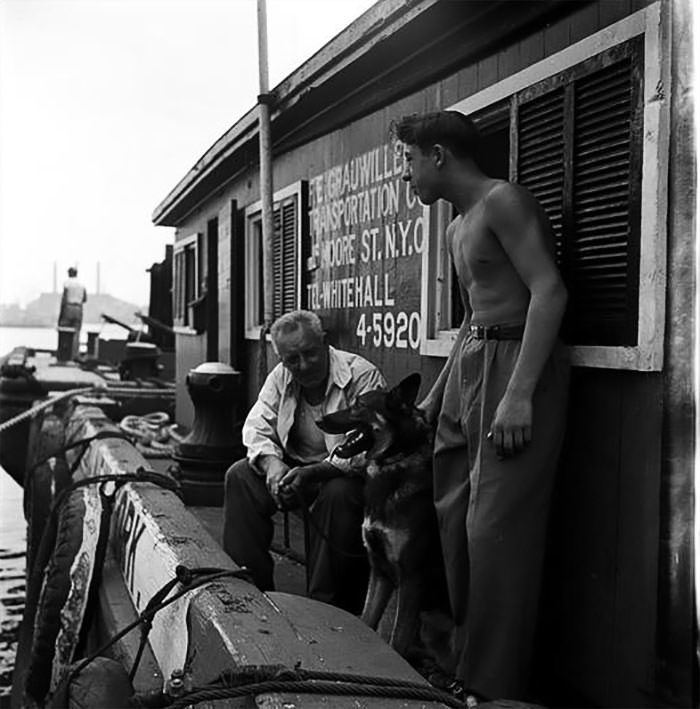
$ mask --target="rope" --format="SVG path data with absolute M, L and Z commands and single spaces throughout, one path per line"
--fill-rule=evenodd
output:
M 59 401 L 74 396 L 91 392 L 97 390 L 104 392 L 104 386 L 98 385 L 65 391 L 58 395 L 52 397 L 43 402 L 0 424 L 0 432 L 1 432 L 27 419 L 32 418 L 45 409 L 49 408 Z
M 180 487 L 179 483 L 169 476 L 161 473 L 147 470 L 140 466 L 135 473 L 115 473 L 96 476 L 82 479 L 74 482 L 61 490 L 55 498 L 50 511 L 50 515 L 55 515 L 62 504 L 69 494 L 78 488 L 93 484 L 100 484 L 110 482 L 115 482 L 117 488 L 129 482 L 150 482 L 180 495 Z
M 403 700 L 435 701 L 457 709 L 464 709 L 465 704 L 433 687 L 410 687 L 406 688 L 377 686 L 358 683 L 347 684 L 330 681 L 278 681 L 274 680 L 236 688 L 204 689 L 180 697 L 170 705 L 170 709 L 182 709 L 200 702 L 243 697 L 277 692 L 342 696 L 362 696 L 372 698 L 389 698 Z
M 176 391 L 175 387 L 169 388 L 159 388 L 137 387 L 132 388 L 124 387 L 108 386 L 106 390 L 106 394 L 133 395 L 174 395 Z
M 160 457 L 165 458 L 171 457 L 175 449 L 174 444 L 182 442 L 182 437 L 175 432 L 177 424 L 169 424 L 170 416 L 165 412 L 154 412 L 142 416 L 130 415 L 123 418 L 119 424 L 120 429 L 128 434 L 137 448 L 145 457 L 150 458 Z M 175 443 L 170 443 L 171 439 Z
M 283 693 L 321 694 L 337 696 L 358 696 L 410 700 L 435 701 L 456 709 L 464 709 L 465 703 L 447 692 L 426 684 L 391 678 L 319 671 L 296 668 L 292 669 L 278 666 L 247 666 L 227 673 L 209 686 L 201 687 L 179 696 L 169 705 L 170 709 L 182 709 L 200 702 L 243 697 L 277 692 Z
M 175 577 L 166 583 L 160 590 L 156 592 L 144 611 L 131 623 L 118 632 L 97 650 L 78 664 L 69 674 L 68 681 L 70 681 L 106 650 L 136 627 L 148 622 L 148 631 L 156 613 L 169 605 L 190 591 L 217 580 L 228 577 L 237 578 L 253 583 L 249 571 L 244 567 L 233 570 L 226 570 L 205 567 L 190 569 L 183 565 L 178 565 L 175 570 Z M 182 584 L 182 588 L 169 598 L 165 598 L 178 582 Z M 132 679 L 137 667 L 136 661 L 130 675 Z M 140 646 L 136 660 L 140 660 L 142 649 Z M 142 635 L 142 644 L 146 644 Z
M 130 440 L 127 436 L 119 431 L 113 431 L 103 430 L 94 435 L 65 445 L 60 448 L 49 455 L 35 462 L 27 471 L 28 475 L 34 472 L 34 470 L 40 466 L 74 448 L 84 444 L 85 448 L 80 453 L 77 460 L 71 467 L 71 474 L 75 472 L 90 443 L 96 440 L 111 438 L 125 440 Z

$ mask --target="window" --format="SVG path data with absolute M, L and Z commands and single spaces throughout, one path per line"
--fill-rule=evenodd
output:
M 507 176 L 529 188 L 546 209 L 555 235 L 557 259 L 571 296 L 563 328 L 564 339 L 571 345 L 574 364 L 644 370 L 661 368 L 662 358 L 665 272 L 665 179 L 668 156 L 668 107 L 663 95 L 668 82 L 667 54 L 660 50 L 665 30 L 657 3 L 452 107 L 474 117 L 484 135 L 484 170 L 494 176 Z M 431 247 L 424 251 L 423 276 L 424 354 L 446 355 L 462 318 L 443 241 L 444 228 L 452 216 L 447 205 L 439 204 L 425 210 Z
M 192 328 L 193 323 L 193 315 L 192 308 L 195 301 L 203 294 L 206 282 L 205 235 L 197 233 L 180 240 L 174 245 L 173 266 L 174 271 L 173 280 L 173 321 L 176 326 Z
M 272 251 L 273 285 L 272 296 L 273 319 L 285 313 L 301 307 L 301 271 L 303 218 L 306 214 L 304 207 L 307 183 L 300 181 L 274 194 L 273 210 L 274 228 Z M 261 203 L 257 202 L 246 209 L 245 234 L 246 295 L 245 312 L 246 338 L 257 339 L 264 320 L 264 289 L 262 224 Z

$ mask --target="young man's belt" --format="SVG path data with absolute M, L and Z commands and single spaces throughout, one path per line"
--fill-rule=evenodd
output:
M 469 325 L 469 332 L 470 336 L 476 339 L 487 340 L 521 340 L 524 332 L 524 325 L 519 324 L 517 325 Z

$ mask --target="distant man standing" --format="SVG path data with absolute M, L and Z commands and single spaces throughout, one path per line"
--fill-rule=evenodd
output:
M 58 326 L 62 328 L 72 328 L 74 331 L 73 342 L 71 350 L 71 356 L 76 359 L 79 349 L 79 339 L 83 316 L 83 305 L 87 300 L 87 293 L 86 289 L 80 282 L 77 277 L 78 273 L 75 267 L 68 268 L 68 277 L 64 283 L 60 307 Z
M 442 198 L 450 201 L 458 213 L 446 231 L 446 242 L 453 261 L 467 313 L 445 366 L 421 407 L 437 425 L 434 456 L 434 498 L 439 522 L 451 603 L 457 630 L 457 672 L 467 691 L 478 699 L 521 699 L 526 692 L 536 624 L 549 504 L 564 431 L 568 385 L 568 362 L 557 338 L 568 295 L 555 263 L 552 233 L 544 210 L 523 186 L 484 175 L 475 159 L 480 137 L 472 121 L 459 112 L 446 111 L 401 119 L 395 132 L 406 148 L 404 178 L 425 205 Z

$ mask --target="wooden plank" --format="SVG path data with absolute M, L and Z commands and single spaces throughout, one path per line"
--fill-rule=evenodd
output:
M 524 66 L 528 66 L 543 59 L 545 55 L 544 42 L 544 34 L 540 31 L 534 33 L 520 42 L 520 48 L 521 60 Z
M 459 89 L 459 82 L 457 74 L 453 74 L 439 83 L 439 98 L 436 102 L 440 108 L 445 108 L 455 103 L 460 98 Z
M 621 401 L 620 378 L 613 373 L 588 370 L 573 371 L 566 440 L 553 503 L 550 531 L 550 552 L 545 570 L 544 596 L 546 647 L 552 648 L 547 660 L 550 674 L 596 704 L 605 705 L 610 686 L 616 570 L 618 483 L 620 462 L 619 423 Z
M 520 44 L 516 42 L 498 52 L 497 58 L 498 74 L 498 81 L 502 80 L 522 69 L 521 51 Z
M 672 34 L 670 101 L 673 120 L 669 158 L 668 272 L 669 276 L 666 345 L 667 358 L 664 369 L 664 424 L 661 507 L 659 613 L 657 633 L 658 672 L 657 689 L 662 704 L 679 706 L 697 704 L 697 626 L 700 603 L 700 585 L 697 581 L 699 564 L 697 539 L 698 521 L 700 517 L 700 495 L 697 488 L 697 374 L 696 368 L 697 344 L 697 180 L 695 162 L 695 117 L 697 109 L 693 95 L 698 73 L 688 58 L 692 55 L 695 32 L 691 16 L 697 12 L 697 3 L 673 2 L 662 4 L 669 11 Z
M 546 55 L 553 54 L 567 47 L 570 43 L 569 31 L 570 23 L 569 18 L 564 18 L 544 27 L 544 47 Z
M 34 376 L 36 380 L 42 387 L 44 391 L 63 391 L 80 388 L 94 386 L 104 386 L 104 379 L 96 373 L 83 370 L 76 365 L 62 364 L 57 364 L 53 366 L 38 366 Z
M 349 613 L 339 612 L 328 605 L 318 602 L 301 603 L 299 598 L 290 594 L 272 593 L 271 598 L 283 616 L 287 618 L 303 642 L 307 642 L 317 656 L 317 665 L 335 667 L 337 671 L 355 674 L 404 679 L 408 681 L 420 681 L 420 675 L 384 642 L 377 642 L 377 634 Z M 360 705 L 369 707 L 400 706 L 400 700 L 376 699 L 363 699 Z M 336 697 L 331 701 L 334 707 L 357 707 L 357 701 Z M 352 646 L 364 648 L 364 652 L 350 656 L 346 648 Z M 310 697 L 297 695 L 294 701 L 306 707 Z M 433 702 L 427 702 L 424 706 L 443 706 Z
M 471 64 L 459 70 L 458 77 L 458 92 L 461 100 L 477 92 L 478 88 L 477 77 L 477 71 L 476 64 Z
M 496 53 L 481 60 L 477 64 L 477 86 L 478 90 L 482 90 L 494 84 L 498 79 L 498 56 Z
M 599 10 L 599 26 L 602 28 L 617 21 L 622 19 L 631 13 L 630 0 L 600 0 L 598 4 Z
M 300 560 L 305 557 L 303 522 L 299 515 L 291 513 L 288 516 L 289 546 L 291 553 L 282 552 L 285 547 L 284 516 L 280 511 L 273 516 L 274 530 L 271 555 L 274 563 L 274 578 L 275 590 L 283 592 L 306 596 L 306 568 Z M 222 539 L 223 533 L 224 512 L 222 507 L 188 507 L 210 535 L 218 542 Z
M 570 16 L 569 21 L 570 26 L 569 31 L 570 43 L 574 43 L 594 33 L 599 27 L 599 13 L 597 4 L 587 4 L 578 9 Z
M 618 507 L 618 528 L 612 660 L 613 669 L 609 701 L 611 706 L 651 706 L 655 664 L 654 660 L 657 612 L 659 519 L 662 407 L 649 406 L 649 402 L 661 400 L 663 393 L 662 375 L 630 375 L 623 379 L 619 446 L 622 452 Z
M 234 355 L 232 345 L 232 279 L 233 275 L 232 244 L 233 238 L 232 231 L 232 205 L 236 203 L 227 200 L 218 213 L 217 253 L 218 267 L 217 279 L 218 297 L 219 346 L 217 360 L 232 366 Z
M 206 259 L 207 272 L 206 277 L 206 355 L 207 361 L 218 361 L 219 353 L 219 301 L 218 280 L 219 276 L 218 245 L 218 216 L 207 221 L 206 228 L 206 246 L 205 253 L 200 253 L 199 258 Z

